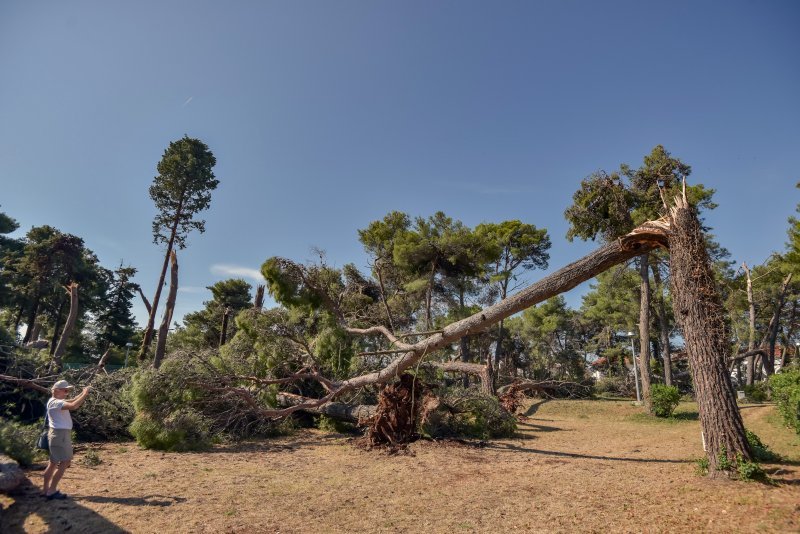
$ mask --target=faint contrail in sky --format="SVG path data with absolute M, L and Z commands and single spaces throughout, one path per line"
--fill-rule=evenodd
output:
M 194 96 L 190 96 L 184 103 L 182 106 L 183 107 L 184 107 L 190 103 L 192 101 L 193 97 Z

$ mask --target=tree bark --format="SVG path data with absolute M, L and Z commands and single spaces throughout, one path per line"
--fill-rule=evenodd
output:
M 672 386 L 671 353 L 669 334 L 670 330 L 668 324 L 663 287 L 659 270 L 657 265 L 653 264 L 651 267 L 658 294 L 656 310 L 659 325 L 661 345 L 661 355 L 664 369 L 665 385 Z
M 714 476 L 720 472 L 721 458 L 725 455 L 730 463 L 735 465 L 738 454 L 747 461 L 752 458 L 727 368 L 725 356 L 728 350 L 723 312 L 698 218 L 686 200 L 685 194 L 676 198 L 676 206 L 671 210 L 672 220 L 669 243 L 670 247 L 671 277 L 674 313 L 682 328 L 698 405 L 703 436 L 709 463 L 709 475 Z
M 649 315 L 650 305 L 650 291 L 648 258 L 648 254 L 643 254 L 639 257 L 640 263 L 640 275 L 641 279 L 640 302 L 639 331 L 640 344 L 639 359 L 639 368 L 642 390 L 643 403 L 648 412 L 652 412 L 652 402 L 650 388 L 651 383 L 650 378 L 650 319 Z
M 70 296 L 70 309 L 67 320 L 55 351 L 53 355 L 53 362 L 56 369 L 60 371 L 62 367 L 62 360 L 68 339 L 71 334 L 76 322 L 78 314 L 78 284 L 73 282 L 67 289 Z
M 178 285 L 178 266 L 176 253 L 173 250 L 170 255 L 171 263 L 171 272 L 170 289 L 161 325 L 159 329 L 156 351 L 153 362 L 153 367 L 157 369 L 159 368 L 164 357 L 169 328 L 171 322 L 176 300 Z

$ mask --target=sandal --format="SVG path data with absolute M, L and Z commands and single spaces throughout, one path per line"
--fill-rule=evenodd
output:
M 67 498 L 67 495 L 58 491 L 54 493 L 46 496 L 47 500 L 63 500 Z

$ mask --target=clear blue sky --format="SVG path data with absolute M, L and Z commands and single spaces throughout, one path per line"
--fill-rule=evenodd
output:
M 207 233 L 192 235 L 182 254 L 178 318 L 211 297 L 204 287 L 240 269 L 254 272 L 269 255 L 311 260 L 312 245 L 327 251 L 330 263 L 367 265 L 355 231 L 394 209 L 427 216 L 439 209 L 469 225 L 516 218 L 549 229 L 553 240 L 551 268 L 558 268 L 588 252 L 594 245 L 566 242 L 563 214 L 582 178 L 598 169 L 614 170 L 622 161 L 635 165 L 659 143 L 693 167 L 692 180 L 717 189 L 718 209 L 706 218 L 735 260 L 758 264 L 785 245 L 787 222 L 800 198 L 794 186 L 800 176 L 800 1 L 648 2 L 533 1 L 473 2 L 461 1 L 411 2 L 4 1 L 0 5 L 0 208 L 21 223 L 20 235 L 34 225 L 49 224 L 82 237 L 108 268 L 123 260 L 139 269 L 138 282 L 152 295 L 163 253 L 152 241 L 150 226 L 155 211 L 147 191 L 166 145 L 185 134 L 205 140 L 217 157 L 216 175 L 221 182 L 206 216 Z M 567 298 L 577 306 L 583 286 Z M 136 314 L 142 320 L 145 310 L 137 301 Z

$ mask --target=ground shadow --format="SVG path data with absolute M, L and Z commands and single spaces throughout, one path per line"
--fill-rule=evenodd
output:
M 110 503 L 131 506 L 153 506 L 164 507 L 184 502 L 188 499 L 181 497 L 175 497 L 159 495 L 151 495 L 142 497 L 114 497 L 92 496 L 75 496 L 73 500 L 80 501 L 85 501 L 97 503 Z
M 99 532 L 113 534 L 124 533 L 128 532 L 94 511 L 83 506 L 71 497 L 64 500 L 47 500 L 40 496 L 40 489 L 26 478 L 18 488 L 8 495 L 15 500 L 11 505 L 4 509 L 0 510 L 0 532 L 7 534 L 26 532 L 26 523 L 30 522 L 36 524 L 43 523 L 49 533 L 59 533 L 67 531 L 76 532 Z
M 548 432 L 565 431 L 565 429 L 553 426 L 548 426 L 537 423 L 529 419 L 521 421 L 517 422 L 518 427 L 528 427 L 525 429 L 534 432 Z
M 640 463 L 690 463 L 692 460 L 680 459 L 664 459 L 642 458 L 633 458 L 591 455 L 558 451 L 551 451 L 518 446 L 511 443 L 503 442 L 490 442 L 486 444 L 485 448 L 489 450 L 493 449 L 504 452 L 519 452 L 550 456 L 584 459 L 603 460 L 627 462 Z
M 544 398 L 535 403 L 531 404 L 523 415 L 526 417 L 530 417 L 534 415 L 543 404 L 547 403 L 551 399 L 547 398 Z

